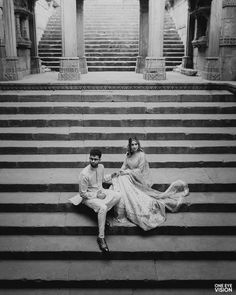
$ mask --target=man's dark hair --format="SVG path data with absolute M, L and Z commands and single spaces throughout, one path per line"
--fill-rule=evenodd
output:
M 102 152 L 98 149 L 94 149 L 96 148 L 90 150 L 90 156 L 99 156 L 97 157 L 101 158 Z

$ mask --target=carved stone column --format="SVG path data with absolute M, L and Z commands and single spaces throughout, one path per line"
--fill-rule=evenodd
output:
M 76 0 L 61 0 L 62 18 L 62 46 L 63 56 L 61 59 L 60 67 L 60 71 L 58 75 L 58 80 L 76 80 L 80 79 L 79 60 L 77 56 L 77 31 L 76 8 Z
M 222 0 L 212 0 L 211 5 L 211 12 L 210 19 L 209 34 L 208 49 L 205 66 L 204 69 L 201 74 L 202 77 L 208 80 L 221 80 L 221 62 L 219 54 L 220 50 L 219 46 L 220 36 L 221 25 L 222 11 Z
M 145 60 L 148 54 L 148 34 L 149 30 L 148 23 L 148 0 L 140 0 L 140 11 L 139 30 L 139 56 L 137 57 L 136 72 L 137 73 L 143 73 L 145 66 Z
M 14 4 L 13 0 L 3 0 L 3 18 L 5 33 L 6 54 L 6 58 L 0 62 L 2 63 L 1 68 L 1 79 L 4 80 L 17 80 L 22 78 L 23 76 L 19 68 L 18 67 L 18 61 L 16 45 L 16 30 L 15 21 L 14 8 Z
M 77 0 L 77 42 L 77 54 L 79 58 L 79 65 L 81 74 L 85 74 L 88 72 L 86 59 L 85 54 L 84 34 L 84 0 Z
M 31 47 L 31 74 L 35 74 L 40 73 L 41 69 L 41 61 L 38 55 L 37 37 L 36 34 L 36 25 L 35 10 L 35 6 L 36 2 L 35 0 L 33 4 L 32 2 L 32 15 L 29 19 L 29 34 L 31 42 L 32 42 Z
M 189 69 L 193 69 L 193 50 L 192 41 L 194 38 L 194 30 L 195 20 L 191 15 L 191 10 L 190 3 L 188 0 L 188 10 L 187 29 L 187 35 L 185 47 L 186 48 L 185 52 L 185 56 L 182 59 L 182 68 Z
M 236 0 L 223 0 L 222 7 L 222 17 L 220 43 L 220 52 L 221 66 L 221 70 L 222 80 L 231 80 L 236 81 Z
M 5 47 L 5 37 L 4 28 L 3 11 L 3 0 L 0 0 L 0 59 L 6 56 Z M 1 73 L 1 68 L 3 67 L 0 67 L 0 71 Z
M 164 20 L 165 0 L 149 0 L 149 35 L 148 52 L 148 56 L 145 62 L 144 79 L 149 80 L 166 80 L 165 64 L 165 60 L 163 57 L 163 42 Z

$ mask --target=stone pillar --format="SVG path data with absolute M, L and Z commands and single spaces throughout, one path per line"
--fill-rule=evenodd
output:
M 6 56 L 5 47 L 5 37 L 4 28 L 3 11 L 3 0 L 0 0 L 0 59 L 4 58 Z M 1 66 L 0 68 L 2 68 Z M 1 69 L 0 71 L 1 73 Z M 1 81 L 1 77 L 0 79 Z
M 210 20 L 209 33 L 208 50 L 204 70 L 201 74 L 204 79 L 211 80 L 221 80 L 221 63 L 219 55 L 220 49 L 219 47 L 221 26 L 222 10 L 222 0 L 212 0 L 211 5 L 211 11 Z
M 165 63 L 165 59 L 163 58 L 163 54 L 164 20 L 165 0 L 149 0 L 149 33 L 148 52 L 148 56 L 145 62 L 144 79 L 149 80 L 166 80 Z
M 221 70 L 221 75 L 222 80 L 231 80 L 236 81 L 236 0 L 222 0 L 222 17 L 220 43 L 220 48 Z
M 35 8 L 36 0 L 32 5 L 32 15 L 29 20 L 29 34 L 31 42 L 32 42 L 31 47 L 31 74 L 36 74 L 41 72 L 41 61 L 38 55 L 37 37 L 36 32 L 36 23 L 35 12 Z
M 79 59 L 77 56 L 77 39 L 76 4 L 76 0 L 61 0 L 62 18 L 62 46 L 63 56 L 61 59 L 60 67 L 60 71 L 58 75 L 58 80 L 76 80 L 80 79 L 79 63 Z
M 17 80 L 22 78 L 23 76 L 19 68 L 18 67 L 18 61 L 16 45 L 16 28 L 15 21 L 14 8 L 14 4 L 13 0 L 3 0 L 3 18 L 5 33 L 6 58 L 0 62 L 2 63 L 0 71 L 1 71 L 1 79 L 4 80 Z
M 188 3 L 188 10 L 187 29 L 187 34 L 185 48 L 185 55 L 182 59 L 182 67 L 184 68 L 193 69 L 193 50 L 192 41 L 194 38 L 194 32 L 195 20 L 192 16 L 191 18 L 191 10 L 189 0 Z
M 148 35 L 149 31 L 148 22 L 148 0 L 140 0 L 140 11 L 139 30 L 139 56 L 137 57 L 136 72 L 137 73 L 143 73 L 145 66 L 145 60 L 148 54 Z
M 81 74 L 85 74 L 88 72 L 86 59 L 85 54 L 84 34 L 84 0 L 77 0 L 77 42 L 77 55 L 79 58 L 79 65 Z

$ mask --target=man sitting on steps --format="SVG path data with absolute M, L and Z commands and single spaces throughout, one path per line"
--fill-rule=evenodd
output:
M 96 149 L 92 149 L 90 152 L 90 156 L 89 158 L 90 164 L 83 169 L 80 174 L 79 179 L 79 193 L 83 200 L 82 203 L 91 208 L 98 213 L 98 222 L 99 234 L 97 240 L 100 249 L 104 252 L 109 252 L 108 245 L 107 247 L 104 231 L 105 233 L 106 214 L 112 207 L 118 203 L 121 197 L 120 193 L 113 191 L 114 190 L 103 189 L 102 184 L 104 182 L 110 182 L 115 173 L 110 175 L 104 175 L 104 166 L 99 163 L 101 159 L 102 154 L 100 150 Z M 75 204 L 73 197 L 70 201 Z

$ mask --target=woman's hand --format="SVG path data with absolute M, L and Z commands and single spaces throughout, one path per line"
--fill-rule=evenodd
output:
M 103 191 L 102 193 L 102 190 L 98 190 L 97 193 L 97 198 L 100 199 L 105 199 L 106 195 Z

